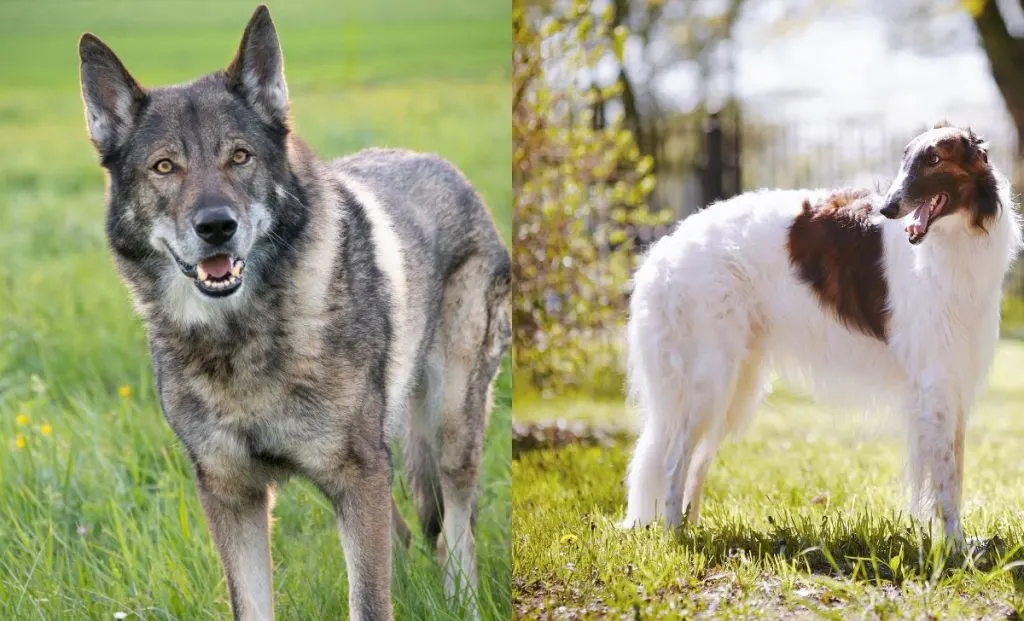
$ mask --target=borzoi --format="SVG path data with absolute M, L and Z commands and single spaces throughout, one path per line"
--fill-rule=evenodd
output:
M 864 406 L 899 408 L 907 423 L 910 479 L 915 507 L 935 507 L 947 537 L 962 543 L 960 511 L 964 456 L 965 421 L 985 381 L 999 336 L 1001 283 L 1022 242 L 1008 181 L 988 162 L 987 145 L 970 130 L 939 124 L 908 143 L 897 178 L 884 196 L 870 191 L 758 191 L 721 202 L 682 221 L 671 234 L 655 243 L 635 276 L 627 333 L 630 394 L 645 420 L 629 470 L 626 525 L 647 524 L 663 514 L 669 529 L 680 524 L 684 506 L 691 521 L 697 521 L 702 487 L 720 441 L 749 422 L 763 395 L 770 369 L 804 379 L 816 397 Z

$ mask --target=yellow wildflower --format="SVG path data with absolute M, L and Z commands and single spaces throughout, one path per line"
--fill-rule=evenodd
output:
M 127 399 L 132 396 L 132 389 L 130 385 L 126 384 L 119 387 L 118 392 L 121 398 Z
M 26 447 L 26 440 L 23 434 L 19 433 L 16 435 L 15 442 L 17 449 L 22 449 Z
M 40 433 L 44 436 L 49 436 L 52 432 L 52 427 L 49 423 L 44 423 L 40 428 Z
M 15 421 L 18 426 L 24 426 L 28 424 L 30 420 L 27 414 L 20 414 L 16 417 Z

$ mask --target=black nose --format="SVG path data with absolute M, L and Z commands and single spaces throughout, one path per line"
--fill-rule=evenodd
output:
M 237 220 L 229 207 L 218 206 L 216 207 L 208 207 L 198 210 L 193 217 L 193 227 L 200 238 L 212 245 L 219 245 L 228 242 L 237 230 Z
M 891 219 L 896 217 L 899 211 L 899 203 L 895 201 L 885 204 L 880 210 L 880 213 L 884 216 Z

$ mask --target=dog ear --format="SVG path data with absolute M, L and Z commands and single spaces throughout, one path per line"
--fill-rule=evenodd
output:
M 242 95 L 252 108 L 269 124 L 285 128 L 287 124 L 288 106 L 288 95 L 283 68 L 283 59 L 277 34 L 268 9 L 265 5 L 261 5 L 255 11 L 244 32 L 238 52 L 226 71 L 229 88 Z
M 987 231 L 987 223 L 998 216 L 1002 208 L 1002 204 L 999 192 L 998 182 L 990 170 L 984 175 L 976 180 L 972 219 L 973 226 L 982 231 Z
M 988 143 L 982 138 L 977 135 L 969 126 L 966 130 L 966 136 L 962 136 L 962 140 L 965 156 L 965 160 L 967 164 L 973 163 L 975 157 L 979 158 L 984 164 L 988 164 Z
M 132 77 L 111 49 L 91 33 L 85 33 L 79 43 L 81 89 L 86 111 L 87 126 L 91 139 L 101 156 L 105 157 L 122 145 L 131 132 L 137 114 L 146 100 L 147 94 Z
M 988 143 L 981 137 L 976 134 L 972 129 L 968 128 L 968 135 L 974 153 L 977 154 L 984 163 L 988 164 Z

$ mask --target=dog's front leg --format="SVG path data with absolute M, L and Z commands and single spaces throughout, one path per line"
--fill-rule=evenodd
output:
M 347 568 L 348 582 L 349 619 L 353 621 L 369 621 L 390 620 L 392 616 L 391 593 L 391 550 L 392 522 L 391 469 L 389 454 L 385 446 L 373 447 L 364 446 L 344 461 L 338 471 L 332 473 L 327 481 L 317 481 L 334 504 Z
M 921 390 L 912 400 L 909 430 L 910 434 L 910 466 L 916 506 L 931 504 L 921 500 L 933 500 L 935 509 L 941 521 L 946 539 L 958 547 L 964 540 L 960 516 L 962 497 L 965 430 L 965 416 L 958 397 L 944 390 Z M 926 482 L 930 484 L 930 488 L 925 488 Z
M 197 471 L 197 483 L 200 500 L 205 513 L 210 531 L 220 556 L 228 584 L 233 617 L 237 621 L 269 621 L 273 619 L 273 600 L 271 566 L 269 543 L 269 513 L 272 502 L 272 493 L 269 486 L 254 489 L 240 487 L 238 483 L 226 481 Z

